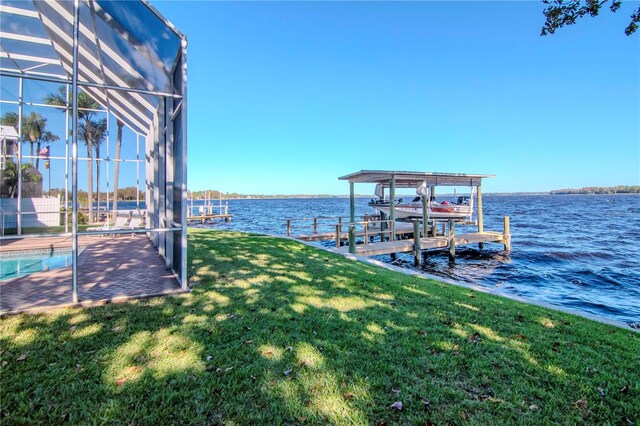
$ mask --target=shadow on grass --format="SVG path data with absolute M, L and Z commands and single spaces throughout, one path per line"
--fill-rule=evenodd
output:
M 229 232 L 189 231 L 189 267 L 191 282 L 199 282 L 191 294 L 88 309 L 65 310 L 50 314 L 9 317 L 0 321 L 2 408 L 2 422 L 88 423 L 305 424 L 530 423 L 634 422 L 640 418 L 637 401 L 640 394 L 640 335 L 564 314 L 365 265 L 288 240 Z M 404 403 L 402 412 L 389 407 L 396 400 Z

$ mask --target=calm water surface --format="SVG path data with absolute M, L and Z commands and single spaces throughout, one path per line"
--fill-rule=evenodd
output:
M 627 323 L 640 329 L 640 196 L 626 195 L 557 195 L 553 196 L 519 195 L 498 196 L 484 195 L 485 230 L 502 231 L 504 215 L 511 216 L 512 251 L 506 254 L 499 244 L 485 244 L 485 250 L 458 247 L 455 261 L 450 261 L 446 252 L 432 252 L 421 268 L 424 272 L 521 296 Z M 217 222 L 210 226 L 216 228 L 285 235 L 286 231 L 285 218 L 348 215 L 349 199 L 284 199 L 280 200 L 229 200 L 229 211 L 234 215 L 232 223 Z M 414 269 L 412 254 L 401 255 L 393 262 L 389 256 L 378 256 L 379 260 Z M 357 199 L 358 215 L 374 212 L 367 205 L 368 199 Z M 293 222 L 306 226 L 298 229 L 298 233 L 311 233 L 310 222 Z M 327 226 L 321 226 L 320 231 L 330 231 L 328 224 L 336 221 L 327 220 Z

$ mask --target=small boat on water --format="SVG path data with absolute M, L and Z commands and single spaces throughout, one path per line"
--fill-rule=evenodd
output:
M 471 221 L 473 210 L 473 193 L 467 196 L 458 196 L 455 202 L 444 201 L 440 203 L 435 200 L 435 197 L 429 195 L 429 188 L 421 184 L 416 190 L 417 196 L 409 202 L 403 202 L 402 198 L 394 200 L 394 211 L 396 219 L 423 218 L 423 198 L 427 199 L 428 217 L 432 219 L 443 219 L 466 220 Z M 378 199 L 373 199 L 367 204 L 378 212 L 381 212 L 388 216 L 390 213 L 390 201 L 384 199 L 382 189 L 376 186 L 375 194 Z

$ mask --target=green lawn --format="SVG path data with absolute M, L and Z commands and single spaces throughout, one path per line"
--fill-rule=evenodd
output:
M 577 317 L 355 262 L 292 241 L 232 232 L 189 230 L 189 270 L 193 281 L 199 282 L 191 294 L 85 309 L 67 309 L 48 314 L 11 316 L 0 321 L 1 423 L 158 424 L 182 423 L 199 424 L 500 424 L 633 424 L 640 421 L 640 334 Z M 401 411 L 390 406 L 399 400 L 404 405 Z

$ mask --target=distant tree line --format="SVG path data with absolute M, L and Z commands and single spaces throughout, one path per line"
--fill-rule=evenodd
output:
M 132 187 L 120 188 L 118 189 L 117 198 L 118 201 L 136 201 L 136 187 L 130 186 Z M 51 188 L 51 196 L 55 197 L 59 195 L 64 198 L 64 188 Z M 78 197 L 81 203 L 86 203 L 87 198 L 87 191 L 78 190 Z M 109 196 L 109 200 L 114 200 L 114 193 L 110 191 Z M 141 199 L 143 199 L 145 195 L 145 192 L 141 190 L 140 195 Z M 101 201 L 105 201 L 106 197 L 103 192 L 101 196 Z M 92 200 L 96 201 L 95 193 Z M 69 191 L 69 198 L 71 198 L 71 191 Z
M 254 194 L 223 193 L 217 190 L 205 190 L 201 191 L 189 191 L 189 200 L 193 196 L 193 200 L 202 200 L 206 197 L 213 200 L 221 198 L 226 200 L 231 199 L 271 199 L 294 198 L 343 198 L 347 196 L 343 195 L 319 194 L 274 194 L 272 195 Z M 362 196 L 358 195 L 356 196 L 360 197 Z
M 552 195 L 569 194 L 640 194 L 640 186 L 615 186 L 611 187 L 585 187 L 578 189 L 564 189 L 554 190 L 550 192 Z

